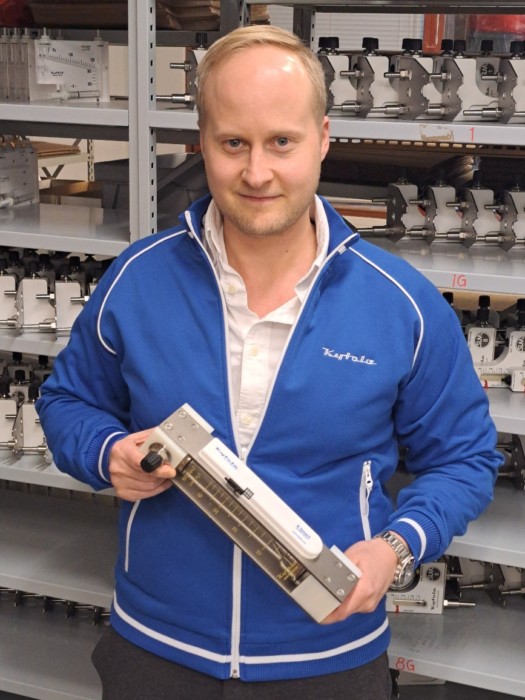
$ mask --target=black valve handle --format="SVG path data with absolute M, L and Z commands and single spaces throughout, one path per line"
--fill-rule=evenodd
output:
M 151 473 L 160 467 L 164 460 L 158 452 L 151 451 L 141 460 L 140 465 L 143 470 L 148 473 Z

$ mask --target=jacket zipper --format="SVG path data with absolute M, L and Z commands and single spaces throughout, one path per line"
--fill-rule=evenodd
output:
M 242 567 L 242 550 L 234 544 L 232 570 L 232 600 L 230 670 L 230 677 L 236 679 L 240 677 L 240 643 L 241 609 Z M 191 234 L 195 239 L 207 261 L 215 281 L 223 312 L 223 321 L 227 354 L 228 334 L 225 303 L 218 277 L 210 257 L 200 238 L 194 230 L 190 216 L 186 212 L 186 221 Z M 234 414 L 231 402 L 231 394 L 230 372 L 228 368 L 227 373 L 228 394 L 230 402 L 230 415 L 236 450 L 242 460 L 246 460 L 246 449 L 240 453 L 238 444 L 236 423 L 233 418 Z
M 371 539 L 371 531 L 369 517 L 369 501 L 371 492 L 374 484 L 372 475 L 371 460 L 367 460 L 363 462 L 360 493 L 360 510 L 364 537 L 366 540 Z
M 232 581 L 232 616 L 231 639 L 231 657 L 230 674 L 231 678 L 240 678 L 240 641 L 241 607 L 242 559 L 242 551 L 234 544 L 234 551 Z M 284 356 L 286 354 L 291 337 L 294 333 L 300 320 L 303 316 L 308 302 L 322 275 L 335 255 L 346 250 L 351 240 L 357 236 L 353 231 L 350 236 L 328 255 L 311 286 L 300 313 L 291 331 L 274 376 L 263 411 L 261 422 L 264 417 L 269 398 L 273 391 L 273 387 Z M 221 301 L 223 312 L 223 323 L 225 327 L 225 338 L 228 337 L 225 308 L 225 303 L 219 283 L 218 277 L 209 254 L 195 230 L 190 216 L 187 211 L 185 217 L 190 233 L 196 240 L 207 260 L 213 274 Z M 230 401 L 230 414 L 236 449 L 241 458 L 244 462 L 257 436 L 258 428 L 255 432 L 248 448 L 239 453 L 237 433 L 231 402 L 230 374 L 228 370 L 228 386 Z
M 242 567 L 242 552 L 239 547 L 234 545 L 233 561 L 232 602 L 231 650 L 230 677 L 237 680 L 240 676 L 240 635 L 241 613 L 241 607 L 240 603 L 241 599 Z

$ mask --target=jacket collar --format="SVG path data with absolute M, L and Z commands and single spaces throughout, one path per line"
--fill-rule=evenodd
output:
M 329 237 L 328 255 L 342 245 L 346 246 L 355 244 L 359 238 L 359 235 L 351 225 L 345 221 L 326 199 L 320 197 L 322 203 L 324 207 L 328 221 L 329 231 Z M 192 203 L 190 207 L 178 217 L 184 226 L 188 227 L 190 235 L 195 235 L 202 241 L 202 222 L 211 200 L 211 195 L 209 194 Z

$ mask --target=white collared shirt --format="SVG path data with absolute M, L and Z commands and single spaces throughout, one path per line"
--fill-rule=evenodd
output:
M 210 205 L 203 221 L 203 240 L 213 262 L 226 303 L 229 351 L 228 356 L 233 404 L 241 457 L 244 458 L 264 410 L 268 394 L 291 329 L 317 273 L 327 256 L 329 235 L 327 218 L 320 199 L 315 197 L 315 224 L 317 240 L 317 255 L 307 274 L 300 279 L 295 287 L 295 296 L 276 309 L 261 318 L 248 308 L 246 287 L 242 278 L 229 264 L 224 243 L 222 217 L 214 201 Z

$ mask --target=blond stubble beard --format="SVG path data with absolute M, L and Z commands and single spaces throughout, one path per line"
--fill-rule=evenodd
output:
M 315 197 L 316 187 L 312 191 L 300 199 L 292 211 L 286 211 L 275 215 L 275 219 L 268 215 L 268 220 L 264 222 L 258 223 L 257 216 L 252 217 L 230 206 L 222 207 L 220 202 L 217 203 L 224 219 L 228 221 L 242 234 L 252 238 L 264 238 L 275 237 L 280 235 L 294 226 L 306 212 L 309 212 Z

